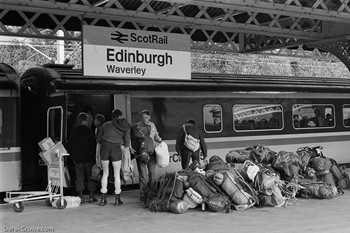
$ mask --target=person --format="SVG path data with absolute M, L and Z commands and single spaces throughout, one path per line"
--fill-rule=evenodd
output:
M 100 155 L 100 143 L 98 143 L 98 139 L 101 133 L 101 129 L 102 125 L 105 121 L 105 116 L 102 114 L 95 114 L 93 122 L 96 127 L 95 130 L 95 139 L 97 143 L 96 146 L 96 153 L 95 160 L 97 168 L 103 169 L 102 168 L 102 167 Z M 89 203 L 93 203 L 97 201 L 94 194 L 99 181 L 101 181 L 96 178 L 98 177 L 90 177 L 89 181 L 88 182 L 88 188 L 90 196 L 89 197 Z
M 191 120 L 188 120 L 185 124 L 180 127 L 177 132 L 176 143 L 175 147 L 179 157 L 181 157 L 181 163 L 182 169 L 186 169 L 189 164 L 191 158 L 192 162 L 196 161 L 200 164 L 200 151 L 202 151 L 204 159 L 207 157 L 207 147 L 201 131 L 198 127 L 196 127 L 195 121 Z M 186 132 L 185 134 L 185 129 L 187 133 L 188 134 L 195 138 L 199 140 L 200 145 L 199 149 L 193 152 L 184 145 L 185 138 Z
M 92 131 L 88 126 L 89 122 L 89 115 L 82 112 L 77 115 L 77 125 L 72 131 L 69 138 L 68 143 L 68 149 L 71 158 L 75 165 L 76 179 L 76 190 L 78 194 L 81 199 L 81 203 L 85 203 L 84 202 L 83 192 L 85 188 L 85 182 L 90 178 L 91 174 L 91 169 L 94 163 L 95 159 L 95 145 L 96 143 L 94 135 Z
M 327 126 L 326 124 L 326 120 L 322 115 L 321 117 L 321 112 L 317 107 L 314 111 L 315 116 L 310 118 L 309 117 L 309 121 L 308 125 L 312 127 L 322 127 Z
M 101 143 L 100 153 L 103 172 L 101 183 L 101 192 L 102 194 L 101 199 L 100 206 L 103 206 L 107 204 L 106 196 L 109 171 L 109 162 L 111 159 L 112 163 L 114 176 L 115 196 L 115 202 L 114 204 L 119 206 L 123 204 L 120 197 L 121 191 L 120 168 L 121 170 L 122 151 L 121 146 L 124 145 L 125 147 L 130 149 L 130 125 L 125 118 L 121 118 L 122 113 L 119 109 L 115 109 L 112 113 L 112 120 L 104 123 L 101 128 L 101 133 L 97 142 Z
M 141 154 L 143 154 L 142 149 L 134 150 L 140 145 L 133 146 L 132 153 L 137 154 L 135 155 L 139 174 L 140 196 L 140 201 L 145 201 L 145 195 L 146 190 L 155 190 L 156 180 L 155 172 L 156 164 L 156 157 L 154 149 L 156 145 L 162 141 L 160 137 L 156 127 L 154 123 L 150 121 L 151 119 L 151 114 L 149 110 L 144 110 L 139 113 L 140 117 L 141 115 L 142 120 L 136 124 L 133 128 L 141 132 L 143 139 L 132 137 L 133 145 L 138 144 L 142 144 L 148 141 L 147 146 L 148 144 L 147 155 L 148 159 L 144 160 Z M 147 172 L 148 174 L 148 180 L 147 177 Z
M 88 127 L 91 128 L 93 127 L 93 120 L 92 107 L 90 105 L 86 105 L 86 107 L 85 105 L 82 111 L 83 112 L 87 113 L 89 116 Z

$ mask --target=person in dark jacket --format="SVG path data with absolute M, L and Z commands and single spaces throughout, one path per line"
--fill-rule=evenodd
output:
M 70 154 L 71 158 L 75 165 L 76 177 L 76 190 L 78 194 L 81 199 L 81 203 L 85 203 L 84 202 L 83 192 L 85 188 L 85 181 L 88 181 L 91 175 L 91 169 L 95 161 L 95 145 L 96 143 L 94 135 L 92 131 L 88 126 L 89 122 L 89 115 L 82 112 L 77 115 L 77 125 L 72 131 L 69 138 L 68 143 L 68 150 Z
M 207 149 L 206 144 L 201 131 L 197 126 L 196 128 L 195 122 L 192 120 L 188 120 L 185 124 L 180 127 L 177 132 L 176 144 L 175 146 L 179 157 L 181 157 L 181 161 L 182 169 L 186 169 L 188 167 L 190 160 L 200 162 L 200 152 L 201 150 L 205 159 L 207 156 Z M 184 140 L 185 140 L 186 133 L 190 135 L 195 138 L 199 140 L 200 145 L 199 149 L 193 152 L 184 145 Z

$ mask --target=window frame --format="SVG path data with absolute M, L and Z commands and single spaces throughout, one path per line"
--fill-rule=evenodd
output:
M 284 128 L 284 119 L 285 121 L 284 112 L 284 108 L 282 104 L 268 103 L 270 104 L 255 104 L 249 103 L 247 104 L 234 104 L 232 107 L 232 126 L 234 131 L 239 133 L 244 132 L 257 132 L 276 131 L 282 131 Z M 279 128 L 275 128 L 257 129 L 238 130 L 235 127 L 235 120 L 238 118 L 235 118 L 234 109 L 235 106 L 239 106 L 237 105 L 245 105 L 264 106 L 272 106 L 277 107 L 278 105 L 281 109 L 281 127 Z
M 216 133 L 221 133 L 223 130 L 223 124 L 224 126 L 223 121 L 224 121 L 223 116 L 223 110 L 221 105 L 219 104 L 214 103 L 210 104 L 205 104 L 202 109 L 203 119 L 203 127 L 205 132 L 209 134 Z M 221 116 L 220 129 L 219 131 L 209 131 L 206 129 L 206 125 L 205 118 L 204 109 L 208 106 L 219 107 L 221 112 Z
M 344 117 L 344 106 L 348 105 L 350 110 L 350 104 L 343 104 L 342 107 L 342 119 L 343 127 L 348 128 L 350 128 L 350 125 L 348 126 L 345 125 L 344 120 L 345 120 Z M 350 117 L 348 118 L 346 119 L 350 119 Z
M 291 106 L 292 107 L 291 112 L 292 116 L 292 120 L 291 124 L 292 124 L 294 130 L 299 130 L 316 129 L 335 128 L 336 126 L 336 120 L 335 113 L 336 109 L 334 105 L 335 104 L 298 104 L 296 103 Z M 333 122 L 334 122 L 333 126 L 321 126 L 315 127 L 317 126 L 311 127 L 304 127 L 296 128 L 294 124 L 294 110 L 293 106 L 295 106 L 296 105 L 308 105 L 312 106 L 309 108 L 312 108 L 320 106 L 332 106 L 333 110 L 332 115 L 333 113 Z

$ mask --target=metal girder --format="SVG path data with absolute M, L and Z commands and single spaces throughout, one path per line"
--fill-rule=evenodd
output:
M 126 28 L 140 30 L 154 30 L 163 32 L 187 34 L 191 35 L 191 49 L 196 50 L 213 50 L 235 52 L 254 52 L 291 47 L 296 47 L 314 42 L 320 43 L 325 40 L 331 41 L 343 41 L 350 34 L 350 30 L 341 30 L 337 32 L 326 30 L 325 23 L 334 25 L 341 24 L 350 28 L 350 0 L 219 0 L 116 0 L 1 0 L 0 7 L 0 35 L 72 40 L 81 40 L 81 24 L 121 28 Z M 59 29 L 64 32 L 64 37 L 56 36 Z M 40 29 L 50 29 L 44 32 Z M 12 25 L 18 28 L 8 27 Z

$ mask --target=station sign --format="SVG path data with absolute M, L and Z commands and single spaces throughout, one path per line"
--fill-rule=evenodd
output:
M 162 79 L 190 79 L 191 75 L 190 35 L 168 33 L 112 28 L 83 25 L 83 71 L 85 76 L 105 76 L 110 77 L 133 78 Z

